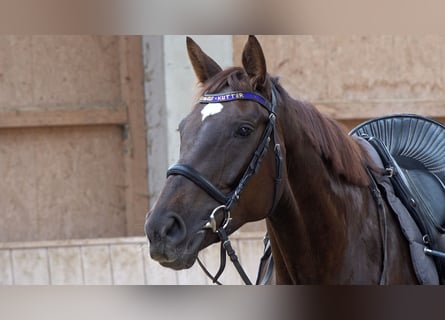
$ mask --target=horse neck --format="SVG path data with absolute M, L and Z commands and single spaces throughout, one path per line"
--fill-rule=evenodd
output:
M 357 238 L 361 235 L 356 233 L 360 228 L 350 228 L 351 223 L 362 223 L 356 217 L 350 221 L 351 214 L 357 216 L 367 204 L 368 193 L 366 188 L 354 186 L 348 183 L 332 171 L 328 161 L 322 157 L 307 132 L 302 131 L 303 127 L 296 116 L 299 111 L 292 108 L 285 107 L 280 109 L 284 114 L 279 115 L 280 127 L 289 129 L 281 134 L 285 146 L 287 179 L 283 181 L 283 193 L 275 211 L 268 220 L 267 224 L 276 263 L 277 281 L 284 283 L 334 283 L 341 282 L 344 274 L 350 272 L 343 267 L 347 252 L 347 246 L 351 238 Z

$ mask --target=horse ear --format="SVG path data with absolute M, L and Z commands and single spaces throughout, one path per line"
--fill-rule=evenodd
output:
M 187 37 L 186 40 L 188 54 L 193 68 L 198 79 L 200 83 L 203 83 L 221 71 L 222 69 L 215 61 L 202 51 L 202 50 L 196 43 L 196 42 L 189 37 Z
M 251 79 L 251 82 L 254 88 L 252 89 L 261 89 L 265 88 L 266 82 L 266 74 L 267 74 L 265 58 L 260 44 L 256 37 L 252 35 L 250 35 L 246 44 L 243 51 L 242 58 L 242 63 L 244 68 Z

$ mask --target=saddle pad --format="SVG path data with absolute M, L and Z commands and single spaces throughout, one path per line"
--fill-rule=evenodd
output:
M 363 123 L 353 129 L 349 134 L 359 136 L 365 134 L 375 137 L 382 141 L 401 168 L 409 170 L 418 169 L 428 171 L 432 173 L 445 185 L 445 125 L 439 122 L 418 115 L 406 114 L 401 114 L 377 118 Z

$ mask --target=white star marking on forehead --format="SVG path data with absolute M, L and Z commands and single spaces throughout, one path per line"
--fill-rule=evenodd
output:
M 202 121 L 203 121 L 209 116 L 214 115 L 220 113 L 223 108 L 223 105 L 220 103 L 208 103 L 201 111 L 202 117 Z

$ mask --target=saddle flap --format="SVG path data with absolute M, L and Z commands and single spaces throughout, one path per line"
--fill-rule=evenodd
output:
M 412 190 L 413 194 L 418 200 L 419 205 L 421 205 L 421 211 L 425 213 L 430 219 L 434 226 L 442 232 L 445 232 L 445 187 L 439 178 L 434 174 L 427 171 L 414 169 L 410 170 L 403 170 Z

